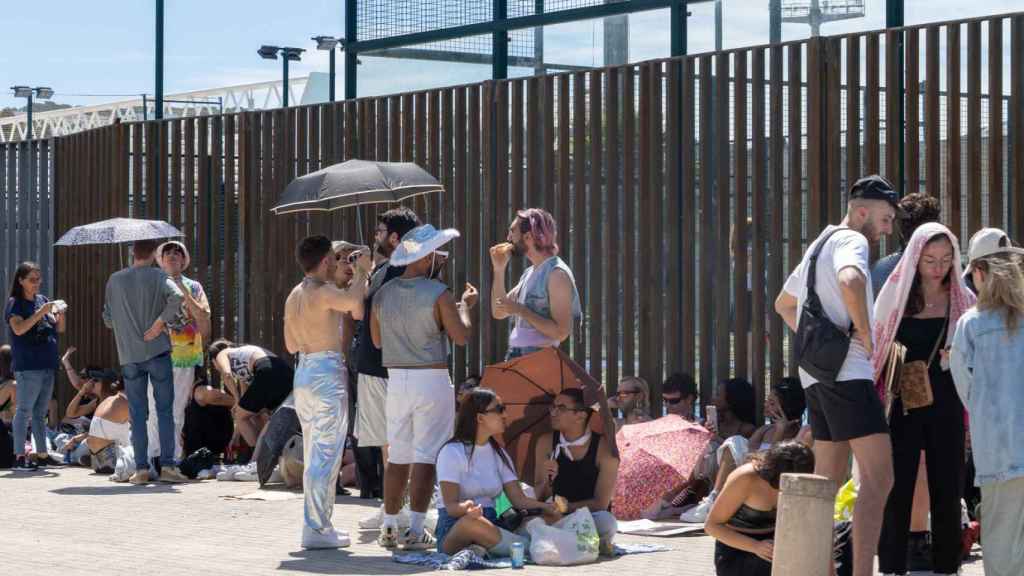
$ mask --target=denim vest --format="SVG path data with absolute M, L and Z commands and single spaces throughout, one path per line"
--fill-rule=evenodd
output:
M 541 317 L 551 319 L 550 302 L 548 290 L 548 282 L 551 272 L 556 269 L 563 270 L 569 277 L 573 287 L 572 308 L 572 316 L 574 327 L 582 317 L 580 301 L 574 277 L 570 268 L 558 256 L 552 256 L 538 266 L 530 266 L 524 271 L 516 288 L 516 297 L 518 302 Z M 513 348 L 534 348 L 555 346 L 559 344 L 541 333 L 525 320 L 520 317 L 515 317 L 508 345 Z
M 982 311 L 972 308 L 961 317 L 957 325 L 951 352 L 950 366 L 958 393 L 969 413 L 972 450 L 976 470 L 975 483 L 979 486 L 1024 477 L 1024 396 L 1021 392 L 1021 376 L 1024 372 L 1024 324 L 1013 333 L 1007 329 L 1003 315 L 991 310 Z

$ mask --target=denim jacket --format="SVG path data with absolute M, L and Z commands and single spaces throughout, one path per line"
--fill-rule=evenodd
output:
M 574 327 L 582 317 L 582 309 L 573 274 L 570 268 L 558 256 L 553 256 L 539 265 L 528 267 L 523 273 L 515 290 L 518 302 L 540 316 L 551 319 L 550 303 L 548 291 L 548 279 L 552 271 L 556 269 L 563 270 L 569 277 L 573 285 L 572 306 L 572 315 Z M 509 344 L 513 347 L 536 347 L 557 346 L 560 342 L 553 342 L 520 317 L 515 317 Z
M 1024 372 L 1024 325 L 1014 332 L 1008 331 L 1003 314 L 992 311 L 981 311 L 974 307 L 963 315 L 958 322 L 951 351 L 950 366 L 958 393 L 969 413 L 973 457 L 976 470 L 975 484 L 979 486 L 1024 477 L 1024 388 L 1020 377 Z

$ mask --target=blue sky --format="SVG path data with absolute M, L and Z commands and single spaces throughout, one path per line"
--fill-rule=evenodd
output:
M 0 52 L 0 106 L 23 106 L 24 100 L 12 98 L 6 88 L 15 84 L 50 85 L 59 93 L 55 100 L 75 104 L 95 104 L 124 98 L 120 97 L 93 98 L 74 94 L 136 94 L 153 91 L 153 0 L 52 0 L 45 3 L 5 2 L 0 18 L 7 50 Z M 293 77 L 327 69 L 327 55 L 316 51 L 309 37 L 316 34 L 341 34 L 343 26 L 343 0 L 245 0 L 166 0 L 165 65 L 165 92 L 170 93 L 279 79 L 281 63 L 261 60 L 254 51 L 262 43 L 307 47 L 302 63 L 293 65 Z M 440 64 L 362 57 L 360 95 L 380 94 L 485 80 L 490 66 Z M 551 26 L 544 31 L 548 59 L 576 65 L 602 65 L 601 23 L 597 21 Z M 1020 0 L 905 0 L 908 24 L 1021 10 Z M 767 43 L 767 0 L 726 0 L 724 44 L 729 47 Z M 630 26 L 630 53 L 633 61 L 667 56 L 669 35 L 665 10 L 633 15 Z M 691 53 L 712 50 L 714 43 L 713 4 L 703 3 L 691 6 L 689 49 Z M 866 0 L 867 18 L 825 25 L 823 34 L 883 28 L 885 0 Z M 786 40 L 809 36 L 807 25 L 785 24 L 783 32 Z

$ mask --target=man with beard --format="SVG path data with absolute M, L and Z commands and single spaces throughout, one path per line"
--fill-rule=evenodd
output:
M 518 212 L 509 228 L 507 242 L 491 247 L 490 252 L 493 267 L 492 314 L 495 319 L 514 317 L 506 360 L 515 358 L 549 347 L 556 347 L 569 336 L 582 315 L 579 297 L 571 269 L 558 257 L 557 232 L 556 224 L 551 214 L 541 208 L 530 208 Z M 505 273 L 512 255 L 527 257 L 531 265 L 525 270 L 516 286 L 506 294 Z
M 814 289 L 825 315 L 839 329 L 850 332 L 849 349 L 841 369 L 833 381 L 819 381 L 800 368 L 800 378 L 804 388 L 814 443 L 815 473 L 833 479 L 838 487 L 846 481 L 851 449 L 858 464 L 861 483 L 853 518 L 854 576 L 872 575 L 874 557 L 878 545 L 885 504 L 893 482 L 892 449 L 883 407 L 874 387 L 871 359 L 874 346 L 872 332 L 873 293 L 869 268 L 870 243 L 877 243 L 883 234 L 891 234 L 898 209 L 897 196 L 890 184 L 880 176 L 872 175 L 856 181 L 850 190 L 847 216 L 840 226 L 828 226 L 809 248 L 802 261 L 787 280 L 775 304 L 776 311 L 793 331 L 797 333 L 800 312 L 808 296 L 808 271 L 814 266 Z
M 357 406 L 354 434 L 358 443 L 356 454 L 359 468 L 368 478 L 360 484 L 376 486 L 371 494 L 363 493 L 364 497 L 382 497 L 383 468 L 387 459 L 387 423 L 385 409 L 387 395 L 388 371 L 382 366 L 382 351 L 372 343 L 369 322 L 358 322 L 355 330 L 356 338 L 354 359 L 358 373 L 356 394 Z M 384 285 L 403 274 L 406 269 L 402 266 L 391 266 L 388 260 L 406 233 L 420 225 L 418 216 L 408 208 L 398 207 L 378 216 L 374 237 L 375 243 L 375 257 L 384 257 L 377 264 L 371 277 L 364 304 L 365 311 L 372 310 L 373 297 Z M 359 526 L 364 529 L 379 529 L 383 519 L 384 505 L 372 516 L 360 521 Z
M 293 391 L 296 411 L 302 431 L 304 460 L 303 487 L 305 498 L 305 519 L 302 532 L 302 546 L 307 549 L 344 547 L 349 545 L 348 535 L 335 531 L 331 519 L 335 500 L 337 475 L 341 466 L 347 428 L 348 408 L 346 396 L 347 377 L 341 355 L 340 319 L 342 314 L 349 313 L 362 318 L 363 305 L 371 263 L 369 254 L 363 252 L 355 264 L 357 270 L 347 290 L 338 289 L 332 282 L 337 265 L 330 241 L 322 235 L 304 238 L 297 250 L 297 259 L 306 277 L 290 293 L 285 304 L 284 317 L 285 344 L 289 353 L 298 354 L 298 364 L 294 377 Z

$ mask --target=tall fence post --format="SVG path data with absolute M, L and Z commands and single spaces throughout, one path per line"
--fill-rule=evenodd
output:
M 833 542 L 833 517 L 836 483 L 824 477 L 811 474 L 783 474 L 781 478 L 772 567 L 772 576 L 829 576 L 831 569 Z

